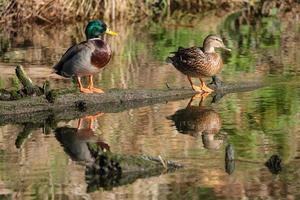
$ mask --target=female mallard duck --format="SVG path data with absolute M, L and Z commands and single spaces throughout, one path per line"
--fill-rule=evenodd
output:
M 80 91 L 84 93 L 103 93 L 102 89 L 95 88 L 93 84 L 93 75 L 100 72 L 101 69 L 110 61 L 112 52 L 108 44 L 98 37 L 106 33 L 112 35 L 117 35 L 117 33 L 110 31 L 105 23 L 99 20 L 93 20 L 88 23 L 85 30 L 85 33 L 87 40 L 73 46 L 68 49 L 57 64 L 54 67 L 54 69 L 57 74 L 68 78 L 74 76 L 76 77 Z M 89 77 L 89 84 L 87 89 L 82 86 L 81 79 L 84 75 Z
M 222 126 L 222 120 L 220 116 L 216 111 L 209 107 L 199 106 L 194 106 L 190 105 L 192 100 L 191 98 L 189 105 L 184 109 L 177 110 L 174 115 L 167 117 L 175 123 L 176 129 L 180 132 L 184 134 L 188 134 L 194 137 L 201 136 L 204 147 L 208 149 L 218 149 L 224 141 L 222 140 L 217 140 L 213 137 L 218 134 Z
M 211 93 L 213 90 L 207 87 L 205 83 L 202 79 L 204 77 L 210 77 L 220 72 L 223 66 L 222 58 L 219 54 L 215 52 L 215 48 L 222 48 L 226 50 L 230 51 L 230 49 L 226 48 L 221 38 L 215 35 L 208 35 L 205 39 L 203 43 L 203 47 L 195 47 L 185 48 L 179 47 L 177 52 L 173 52 L 175 55 L 172 57 L 168 57 L 168 61 L 174 65 L 176 69 L 177 69 L 181 72 L 186 75 L 194 91 L 203 92 Z M 201 86 L 195 86 L 192 82 L 191 77 L 198 77 L 201 83 Z

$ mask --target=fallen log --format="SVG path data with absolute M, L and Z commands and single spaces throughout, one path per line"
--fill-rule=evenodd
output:
M 0 100 L 17 100 L 27 96 L 39 96 L 44 94 L 44 92 L 43 88 L 41 88 L 33 84 L 32 80 L 28 77 L 23 68 L 21 65 L 18 65 L 15 70 L 16 77 L 23 87 L 23 88 L 16 90 L 9 90 L 1 89 L 0 92 Z
M 169 101 L 182 99 L 190 97 L 194 95 L 194 92 L 190 90 L 184 90 L 181 89 L 177 90 L 111 90 L 104 94 L 87 94 L 75 93 L 58 96 L 54 103 L 49 103 L 43 96 L 26 98 L 15 101 L 0 101 L 0 124 L 17 122 L 19 123 L 33 121 L 41 119 L 46 119 L 50 115 L 54 115 L 59 119 L 72 119 L 99 112 L 111 113 L 114 112 L 120 112 L 126 109 L 134 108 Z
M 134 108 L 170 101 L 178 100 L 192 97 L 196 92 L 190 89 L 173 89 L 169 88 L 165 89 L 112 89 L 103 94 L 83 94 L 73 89 L 63 90 L 49 90 L 49 82 L 45 82 L 44 86 L 42 87 L 35 86 L 26 74 L 21 66 L 17 66 L 16 72 L 21 71 L 22 76 L 17 76 L 24 87 L 18 91 L 8 92 L 10 91 L 5 91 L 5 93 L 22 94 L 18 100 L 4 100 L 0 101 L 0 124 L 11 123 L 41 122 L 51 117 L 55 116 L 56 119 L 61 120 L 66 119 L 70 120 L 99 112 L 109 113 L 122 111 L 126 109 Z M 234 92 L 242 92 L 256 89 L 265 86 L 259 82 L 231 83 L 225 84 L 214 78 L 214 82 L 208 86 L 212 87 L 215 91 L 214 98 L 216 101 L 226 94 Z M 5 96 L 0 90 L 0 96 Z M 27 92 L 20 92 L 25 90 Z
M 174 171 L 183 167 L 182 165 L 175 163 L 171 161 L 166 161 L 167 168 L 165 168 L 161 162 L 157 161 L 158 157 L 140 156 L 118 155 L 114 155 L 106 160 L 112 161 L 120 166 L 120 170 L 103 170 L 103 167 L 98 165 L 86 166 L 86 170 L 85 177 L 87 184 L 87 192 L 92 192 L 101 188 L 106 190 L 110 190 L 114 187 L 130 184 L 139 179 L 147 178 L 160 175 L 165 173 L 169 173 Z M 99 156 L 100 158 L 107 155 L 103 155 Z

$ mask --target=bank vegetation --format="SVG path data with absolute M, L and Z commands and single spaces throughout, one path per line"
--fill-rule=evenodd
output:
M 0 21 L 3 23 L 17 24 L 25 22 L 46 23 L 69 22 L 86 20 L 93 18 L 103 18 L 107 20 L 125 19 L 131 21 L 139 21 L 145 18 L 162 18 L 175 14 L 173 13 L 196 14 L 200 14 L 210 10 L 218 10 L 221 12 L 227 12 L 238 9 L 249 9 L 254 15 L 269 15 L 277 11 L 284 13 L 293 10 L 299 6 L 299 0 L 284 0 L 280 1 L 272 0 L 179 0 L 125 0 L 69 0 L 71 1 L 60 0 L 0 0 Z

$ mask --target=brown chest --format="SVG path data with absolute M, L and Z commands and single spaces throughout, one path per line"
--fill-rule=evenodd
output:
M 95 47 L 91 55 L 91 63 L 94 67 L 101 68 L 102 68 L 110 61 L 112 53 L 110 48 L 108 44 L 101 40 L 98 40 L 94 41 L 94 47 Z
M 223 66 L 223 64 L 222 59 L 220 55 L 216 53 L 209 53 L 211 54 L 207 55 L 207 61 L 204 67 L 202 68 L 206 70 L 206 71 L 205 75 L 210 76 L 214 75 L 220 72 Z

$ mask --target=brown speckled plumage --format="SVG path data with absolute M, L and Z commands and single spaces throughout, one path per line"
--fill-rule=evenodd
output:
M 214 53 L 207 53 L 197 47 L 192 47 L 190 48 L 179 48 L 178 50 L 173 57 L 169 58 L 173 61 L 172 62 L 176 69 L 177 69 L 184 74 L 191 77 L 209 77 L 214 75 L 220 72 L 223 66 L 223 64 L 221 56 L 217 53 L 213 52 Z
M 222 125 L 222 122 L 220 116 L 217 112 L 212 109 L 203 107 L 193 106 L 188 106 L 190 107 L 176 111 L 176 113 L 175 114 L 171 116 L 171 118 L 175 123 L 176 127 L 179 131 L 183 133 L 187 133 L 191 135 L 196 136 L 203 133 L 210 134 L 215 134 L 219 132 Z
M 218 149 L 224 141 L 216 139 L 215 140 L 214 136 L 219 133 L 222 125 L 222 121 L 220 115 L 214 110 L 210 108 L 194 106 L 188 106 L 187 108 L 176 111 L 177 112 L 168 118 L 174 121 L 177 130 L 182 133 L 190 135 L 194 137 L 201 137 L 204 147 L 208 149 Z
M 222 48 L 228 50 L 225 46 L 221 38 L 215 35 L 210 35 L 205 38 L 203 43 L 203 47 L 195 47 L 185 48 L 179 47 L 176 52 L 171 52 L 175 55 L 168 58 L 168 62 L 173 64 L 175 68 L 181 72 L 186 75 L 192 87 L 195 91 L 211 93 L 213 90 L 207 87 L 204 82 L 201 78 L 214 76 L 222 70 L 223 64 L 221 56 L 215 52 L 215 48 Z M 201 83 L 200 87 L 196 86 L 192 83 L 191 77 L 199 78 Z

